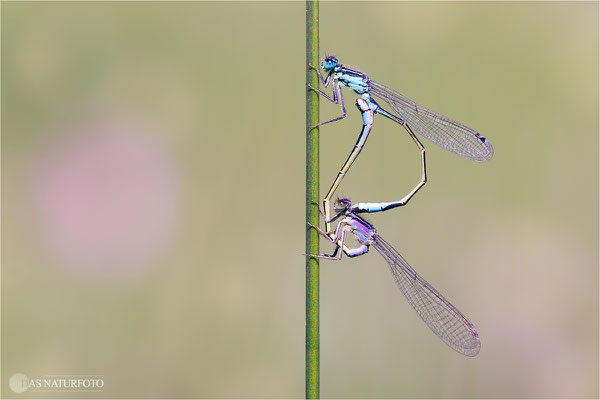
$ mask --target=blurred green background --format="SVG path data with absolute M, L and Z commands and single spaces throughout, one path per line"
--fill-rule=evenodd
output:
M 2 2 L 2 397 L 240 398 L 300 398 L 304 396 L 304 342 L 305 4 L 301 2 L 135 2 Z M 598 3 L 443 2 L 323 2 L 320 9 L 321 55 L 329 53 L 412 99 L 483 132 L 495 146 L 494 160 L 483 165 L 452 155 L 426 141 L 429 181 L 407 207 L 370 217 L 382 236 L 476 324 L 482 339 L 482 352 L 474 359 L 463 358 L 441 343 L 410 309 L 395 286 L 384 260 L 376 254 L 321 264 L 321 396 L 328 398 L 577 398 L 598 397 Z M 339 191 L 359 202 L 399 199 L 419 181 L 419 154 L 401 128 L 379 117 L 366 147 Z M 353 104 L 355 95 L 344 89 L 351 116 L 321 129 L 321 193 L 325 192 L 355 142 L 361 123 Z M 33 378 L 56 374 L 101 374 L 106 384 L 100 393 L 12 392 L 6 383 L 15 372 Z M 339 108 L 322 101 L 321 120 L 338 115 Z

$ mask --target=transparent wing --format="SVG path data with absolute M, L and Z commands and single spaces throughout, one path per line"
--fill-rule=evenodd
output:
M 472 129 L 440 114 L 418 105 L 401 94 L 373 81 L 369 81 L 369 93 L 386 101 L 402 119 L 406 121 L 413 130 L 441 147 L 458 155 L 480 161 L 486 161 L 491 159 L 493 155 L 493 148 L 491 144 L 484 136 Z
M 393 247 L 384 240 L 376 233 L 373 237 L 374 242 L 372 246 L 385 258 L 400 289 L 404 296 L 420 317 L 439 338 L 456 351 L 464 355 L 474 357 L 480 352 L 480 342 L 478 334 L 473 324 L 457 309 L 426 281 L 415 272 L 412 268 Z

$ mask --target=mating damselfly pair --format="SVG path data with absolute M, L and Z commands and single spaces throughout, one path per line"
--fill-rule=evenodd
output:
M 480 339 L 472 323 L 434 288 L 414 271 L 396 250 L 381 238 L 373 226 L 358 214 L 379 212 L 405 205 L 426 182 L 425 148 L 416 136 L 416 132 L 443 148 L 458 155 L 478 161 L 487 161 L 493 157 L 493 148 L 485 137 L 472 129 L 415 103 L 399 93 L 371 80 L 365 73 L 342 66 L 335 57 L 327 56 L 320 65 L 326 75 L 325 79 L 320 70 L 311 65 L 326 88 L 333 84 L 333 98 L 309 84 L 309 88 L 336 104 L 341 104 L 342 115 L 316 125 L 312 128 L 343 119 L 347 114 L 341 87 L 345 85 L 361 96 L 355 103 L 362 115 L 363 123 L 357 142 L 327 193 L 320 208 L 325 224 L 325 231 L 313 225 L 320 234 L 336 245 L 333 255 L 312 255 L 318 258 L 341 259 L 343 252 L 352 257 L 367 253 L 371 245 L 385 258 L 402 293 L 419 316 L 439 338 L 459 353 L 469 356 L 476 356 L 480 349 Z M 402 125 L 421 152 L 421 180 L 408 194 L 398 201 L 384 202 L 354 203 L 349 199 L 338 199 L 335 205 L 335 214 L 331 216 L 330 203 L 334 193 L 362 149 L 373 126 L 375 113 Z M 355 248 L 346 247 L 345 240 L 348 232 L 357 239 L 359 246 Z M 386 102 L 395 112 L 387 111 L 378 104 L 373 96 Z M 331 232 L 331 223 L 340 219 L 335 231 Z

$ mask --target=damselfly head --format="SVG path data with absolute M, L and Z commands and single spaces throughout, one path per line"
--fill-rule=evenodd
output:
M 326 71 L 328 71 L 332 69 L 338 64 L 338 60 L 336 57 L 332 56 L 327 56 L 323 61 L 320 67 Z
M 350 207 L 352 203 L 350 199 L 346 198 L 338 198 L 334 204 L 334 208 L 338 213 L 346 211 Z

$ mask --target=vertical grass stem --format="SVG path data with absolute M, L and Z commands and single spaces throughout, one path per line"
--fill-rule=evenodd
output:
M 306 399 L 319 399 L 319 264 L 318 259 L 306 256 Z M 310 127 L 316 125 L 319 120 L 319 97 L 315 92 L 307 88 L 306 95 L 306 221 L 315 225 L 319 225 L 320 215 L 318 207 L 319 199 L 319 129 L 314 127 L 311 131 Z M 306 84 L 310 83 L 314 87 L 318 87 L 319 83 L 317 74 L 308 65 L 318 66 L 319 59 L 318 22 L 318 0 L 306 0 Z M 306 254 L 319 254 L 319 234 L 307 225 L 306 229 Z

